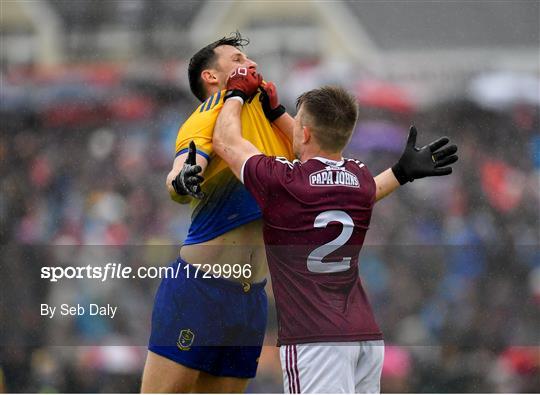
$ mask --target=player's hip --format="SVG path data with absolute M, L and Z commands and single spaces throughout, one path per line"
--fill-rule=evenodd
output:
M 258 283 L 240 283 L 214 277 L 206 272 L 196 272 L 196 268 L 179 258 L 171 265 L 176 277 L 163 279 L 156 294 L 152 318 L 152 333 L 151 340 L 165 345 L 175 345 L 178 338 L 183 332 L 189 336 L 193 335 L 193 346 L 259 346 L 263 340 L 267 317 L 267 297 L 264 289 L 266 281 Z
M 280 355 L 283 373 L 285 393 L 380 393 L 380 379 L 384 357 L 384 343 L 381 339 L 372 341 L 349 342 L 307 343 L 295 345 L 285 345 L 280 347 Z

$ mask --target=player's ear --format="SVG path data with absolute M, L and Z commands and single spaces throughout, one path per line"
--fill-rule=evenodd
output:
M 311 137 L 311 131 L 309 127 L 308 126 L 304 126 L 302 127 L 303 137 L 302 142 L 303 144 L 307 144 L 310 141 Z
M 206 85 L 217 85 L 219 82 L 216 74 L 210 69 L 206 69 L 201 72 L 201 77 L 203 81 L 204 81 Z

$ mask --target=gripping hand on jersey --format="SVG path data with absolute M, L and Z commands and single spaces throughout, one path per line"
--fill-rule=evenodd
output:
M 196 164 L 196 145 L 192 140 L 189 145 L 188 155 L 181 171 L 172 182 L 172 186 L 178 195 L 188 195 L 200 199 L 204 198 L 204 193 L 202 192 L 200 184 L 205 180 L 199 173 L 202 171 L 202 167 Z
M 259 97 L 264 113 L 266 117 L 270 122 L 274 122 L 278 118 L 286 112 L 286 110 L 284 106 L 280 104 L 277 92 L 277 88 L 273 82 L 267 82 L 260 86 L 261 90 L 261 93 Z
M 233 97 L 237 97 L 241 99 L 242 103 L 255 94 L 259 86 L 262 82 L 262 76 L 253 68 L 239 67 L 234 70 L 229 77 L 226 85 L 227 91 L 224 98 L 225 101 Z
M 452 173 L 452 169 L 449 165 L 455 163 L 458 159 L 456 145 L 451 145 L 441 150 L 450 140 L 446 137 L 442 137 L 421 148 L 415 146 L 416 144 L 417 131 L 415 126 L 411 126 L 405 149 L 400 159 L 392 168 L 392 170 L 396 178 L 401 185 L 413 180 L 426 177 L 448 175 Z

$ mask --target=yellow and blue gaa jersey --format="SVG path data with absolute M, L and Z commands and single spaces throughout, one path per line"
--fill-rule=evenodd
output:
M 190 140 L 194 141 L 197 147 L 197 152 L 208 160 L 208 165 L 204 173 L 205 180 L 201 186 L 206 195 L 202 200 L 193 199 L 191 203 L 193 209 L 192 216 L 192 221 L 184 244 L 195 244 L 210 240 L 230 230 L 261 217 L 261 212 L 255 200 L 240 181 L 236 178 L 226 163 L 213 152 L 212 139 L 214 127 L 218 116 L 223 104 L 223 98 L 225 91 L 220 91 L 210 97 L 200 105 L 180 128 L 178 134 L 176 142 L 176 156 L 187 152 Z M 262 153 L 272 156 L 280 156 L 293 159 L 292 147 L 287 137 L 277 128 L 271 125 L 265 117 L 258 94 L 243 106 L 242 115 L 242 135 L 257 147 Z

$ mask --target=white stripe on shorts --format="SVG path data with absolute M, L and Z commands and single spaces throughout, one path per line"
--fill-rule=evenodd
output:
M 296 393 L 301 393 L 300 384 L 299 374 L 297 358 L 297 352 L 296 345 L 292 345 L 293 357 L 294 377 L 294 382 L 296 386 Z
M 300 385 L 299 372 L 297 364 L 297 351 L 295 345 L 285 345 L 285 358 L 281 358 L 285 360 L 285 369 L 287 376 L 287 381 L 286 385 L 288 386 L 289 393 L 300 393 Z
M 285 347 L 286 356 L 285 361 L 285 365 L 287 376 L 288 387 L 289 393 L 293 393 L 291 383 L 292 385 L 292 381 L 291 374 L 289 364 L 289 347 L 287 344 Z

